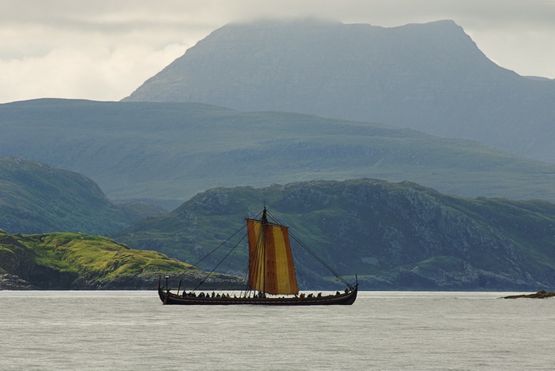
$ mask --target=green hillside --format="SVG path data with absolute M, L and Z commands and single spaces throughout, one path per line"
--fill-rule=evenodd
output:
M 104 237 L 92 236 L 75 233 L 59 233 L 28 235 L 11 235 L 0 230 L 0 289 L 9 288 L 16 281 L 20 281 L 16 288 L 31 287 L 42 289 L 106 289 L 155 288 L 159 275 L 171 275 L 173 279 L 181 278 L 187 286 L 195 285 L 205 274 L 189 264 L 169 258 L 158 252 L 142 250 L 133 250 Z M 237 278 L 216 274 L 210 277 L 210 283 L 229 287 L 237 284 Z
M 409 180 L 435 188 L 443 192 L 468 196 L 499 196 L 518 199 L 542 198 L 555 201 L 555 166 L 521 159 L 468 141 L 438 138 L 411 130 L 388 128 L 373 124 L 287 113 L 267 112 L 240 112 L 213 106 L 190 103 L 103 102 L 47 99 L 0 105 L 0 155 L 20 156 L 84 174 L 96 181 L 111 199 L 141 198 L 178 199 L 184 200 L 201 191 L 218 186 L 265 186 L 275 183 L 321 179 L 343 179 L 369 177 L 398 181 Z
M 513 201 L 481 198 L 471 199 L 447 196 L 433 190 L 408 182 L 396 183 L 374 180 L 351 180 L 342 182 L 318 181 L 296 183 L 259 188 L 246 187 L 213 189 L 199 194 L 165 217 L 151 219 L 137 225 L 118 238 L 137 247 L 147 246 L 186 260 L 196 260 L 242 226 L 244 217 L 255 215 L 265 202 L 279 220 L 291 226 L 294 234 L 339 272 L 352 278 L 356 272 L 364 289 L 478 289 L 491 290 L 552 288 L 555 284 L 555 204 L 541 201 Z M 331 275 L 294 242 L 294 253 L 302 283 L 306 286 L 331 286 Z M 246 267 L 246 247 L 242 246 L 219 269 L 237 273 Z M 226 246 L 200 264 L 205 269 L 214 265 L 226 251 Z
M 91 180 L 77 173 L 53 168 L 39 163 L 12 158 L 0 158 L 0 228 L 15 232 L 29 232 L 60 231 L 64 230 L 100 233 L 112 232 L 128 225 L 130 221 L 122 210 L 110 203 L 98 186 Z
M 128 226 L 133 222 L 149 216 L 160 215 L 161 211 L 152 206 L 134 202 L 118 205 L 112 204 L 97 185 L 92 180 L 74 172 L 54 168 L 40 163 L 14 158 L 0 157 L 0 228 L 14 232 L 34 233 L 56 231 L 76 231 L 90 233 L 112 233 Z

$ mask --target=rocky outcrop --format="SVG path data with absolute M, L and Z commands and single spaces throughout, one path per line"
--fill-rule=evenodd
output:
M 505 296 L 504 299 L 511 299 L 524 298 L 543 299 L 548 298 L 555 297 L 555 292 L 551 291 L 539 290 L 541 291 L 535 292 L 537 293 L 527 294 L 515 295 Z
M 15 275 L 6 273 L 0 273 L 0 290 L 28 290 L 36 288 L 28 282 Z

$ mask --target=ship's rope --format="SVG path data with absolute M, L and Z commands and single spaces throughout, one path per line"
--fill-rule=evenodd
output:
M 198 264 L 207 258 L 221 248 L 241 231 L 246 227 L 242 226 L 239 228 L 217 246 L 199 259 L 192 265 L 194 266 L 198 266 Z M 193 290 L 193 291 L 199 288 L 209 277 L 219 266 L 231 253 L 240 243 L 246 236 L 246 233 L 237 244 L 233 246 L 229 252 L 224 256 L 212 270 Z M 245 295 L 250 292 L 247 281 L 245 292 Z M 262 211 L 260 211 L 253 217 L 256 219 L 261 215 Z M 248 270 L 245 276 L 248 277 Z
M 237 243 L 231 248 L 229 250 L 227 253 L 216 265 L 204 278 L 204 279 L 200 281 L 198 285 L 193 289 L 193 291 L 197 290 L 200 286 L 206 282 L 206 281 L 214 272 L 229 256 L 240 244 L 245 238 L 248 235 L 245 233 Z
M 193 266 L 198 266 L 198 264 L 211 255 L 218 250 L 228 242 L 234 237 L 241 231 L 245 228 L 242 226 L 238 229 L 231 235 L 223 241 L 217 246 L 199 259 L 194 263 L 193 262 Z
M 328 264 L 322 259 L 318 255 L 302 242 L 299 238 L 295 236 L 291 230 L 288 231 L 292 239 L 296 241 L 298 245 L 310 254 L 314 258 L 319 262 L 335 276 L 335 278 L 349 287 L 352 285 L 344 279 Z M 286 225 L 283 223 L 267 210 L 267 213 L 277 224 Z
M 198 266 L 198 264 L 218 250 L 234 237 L 241 231 L 245 228 L 243 224 L 242 226 L 238 228 L 235 232 L 223 241 L 217 246 L 199 259 L 194 263 L 191 265 L 195 266 Z M 253 217 L 256 218 L 263 212 L 260 212 Z

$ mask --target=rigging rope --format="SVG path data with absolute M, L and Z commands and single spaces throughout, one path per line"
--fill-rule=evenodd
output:
M 198 289 L 210 276 L 221 264 L 237 247 L 244 240 L 246 236 L 246 234 L 245 233 L 242 237 L 228 252 L 217 264 L 206 276 L 192 291 L 194 291 Z
M 231 235 L 223 241 L 217 246 L 205 255 L 203 256 L 193 264 L 194 267 L 198 266 L 198 264 L 219 249 L 226 243 L 234 237 L 242 230 L 243 230 L 244 226 L 242 226 L 238 229 Z
M 289 232 L 291 238 L 296 241 L 298 245 L 306 251 L 335 276 L 335 278 L 350 287 L 351 285 L 344 279 L 329 265 L 290 231 Z M 226 254 L 206 276 L 199 283 L 192 291 L 196 290 L 206 282 L 206 281 L 215 271 L 229 256 L 239 245 L 244 240 L 248 233 L 247 231 L 241 238 Z M 198 260 L 197 262 L 193 264 L 195 266 L 221 248 L 225 244 L 238 234 L 245 226 L 242 226 L 225 240 Z M 277 224 L 286 225 L 268 211 L 267 213 Z M 265 290 L 265 282 L 264 271 L 265 261 L 263 261 L 262 268 L 262 280 Z M 258 246 L 263 233 L 261 231 L 257 245 Z M 263 249 L 264 257 L 265 259 L 265 249 Z M 245 293 L 251 291 L 246 289 Z M 260 274 L 260 272 L 256 272 L 256 274 Z M 248 281 L 247 283 L 247 287 L 248 289 Z M 259 213 L 255 218 L 258 217 Z
M 244 226 L 242 226 L 238 229 L 231 235 L 223 241 L 220 244 L 203 256 L 192 265 L 197 267 L 199 263 L 211 255 L 218 250 L 234 237 L 242 230 L 243 230 Z M 212 270 L 193 290 L 193 291 L 200 287 L 209 277 L 217 268 L 230 254 L 240 243 L 246 236 L 246 233 L 232 248 L 226 255 L 223 259 L 218 262 L 218 263 Z M 259 211 L 254 217 L 255 218 L 259 217 L 262 212 L 263 211 Z M 248 289 L 248 282 L 247 287 Z M 247 273 L 248 276 L 248 270 Z
M 344 279 L 330 266 L 307 246 L 298 238 L 293 234 L 290 229 L 289 233 L 292 238 L 297 242 L 297 244 L 305 250 L 324 266 L 327 269 L 340 281 L 350 287 L 352 285 Z M 267 210 L 268 215 L 276 222 L 282 225 L 286 225 L 283 223 Z

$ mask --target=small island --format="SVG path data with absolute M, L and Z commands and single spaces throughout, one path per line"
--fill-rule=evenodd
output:
M 537 299 L 542 299 L 546 298 L 555 297 L 555 292 L 553 291 L 549 291 L 541 290 L 535 293 L 529 294 L 512 295 L 503 297 L 505 299 L 530 298 Z

